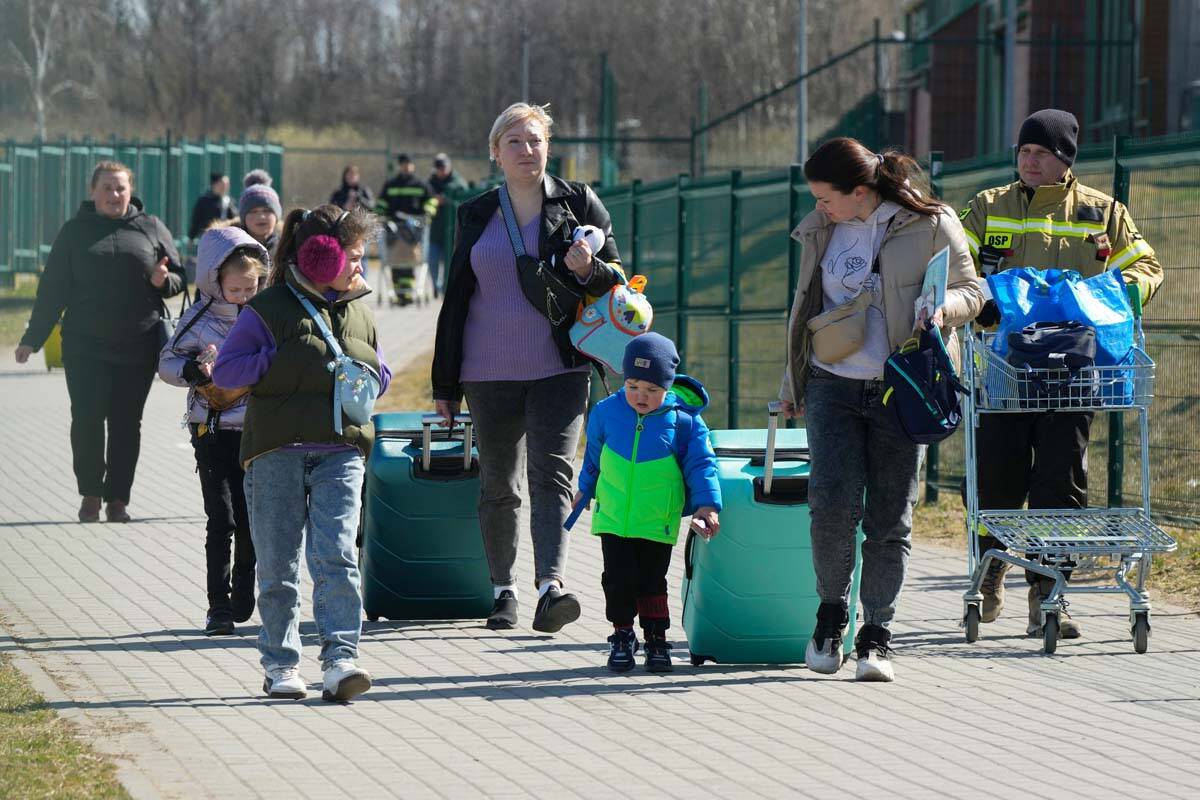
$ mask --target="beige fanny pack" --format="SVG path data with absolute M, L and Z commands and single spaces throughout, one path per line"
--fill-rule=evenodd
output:
M 814 354 L 819 361 L 829 364 L 837 363 L 861 349 L 866 339 L 867 325 L 867 311 L 871 304 L 872 294 L 867 291 L 860 291 L 855 296 L 834 308 L 812 318 L 807 322 Z
M 867 331 L 867 314 L 873 298 L 873 293 L 866 288 L 870 284 L 865 283 L 857 294 L 834 308 L 813 317 L 807 322 L 813 353 L 818 360 L 827 364 L 835 364 L 861 349 L 865 342 Z M 871 275 L 880 274 L 880 264 L 878 250 L 872 262 Z M 889 219 L 884 237 L 885 241 L 894 221 L 894 216 Z M 866 281 L 872 280 L 872 276 L 867 276 Z M 819 262 L 816 269 L 821 269 Z

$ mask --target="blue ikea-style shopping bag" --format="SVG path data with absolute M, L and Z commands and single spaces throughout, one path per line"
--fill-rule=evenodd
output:
M 1129 363 L 1135 332 L 1134 315 L 1120 271 L 1116 269 L 1085 279 L 1077 271 L 1053 269 L 1043 270 L 1027 267 L 1004 270 L 988 277 L 989 287 L 1001 315 L 1000 329 L 993 342 L 993 348 L 998 354 L 1006 355 L 1008 334 L 1038 322 L 1056 322 L 1073 321 L 1096 328 L 1096 366 L 1113 366 Z
M 989 287 L 1001 315 L 1000 328 L 991 345 L 998 355 L 1007 355 L 1009 334 L 1037 322 L 1076 322 L 1093 327 L 1096 332 L 1096 367 L 1111 367 L 1132 364 L 1135 338 L 1135 317 L 1121 272 L 1116 268 L 1086 279 L 1076 271 L 1053 269 L 1042 270 L 1027 267 L 1004 270 L 988 277 Z M 1102 370 L 1104 376 L 1097 393 L 1105 402 L 1119 404 L 1132 402 L 1133 376 L 1122 371 Z

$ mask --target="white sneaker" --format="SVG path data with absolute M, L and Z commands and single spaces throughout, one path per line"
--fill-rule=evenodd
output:
M 894 682 L 894 668 L 888 656 L 890 649 L 886 643 L 879 645 L 873 643 L 864 648 L 863 643 L 859 643 L 857 654 L 856 681 L 872 682 Z
M 306 684 L 301 677 L 297 668 L 293 667 L 273 667 L 266 670 L 263 690 L 268 696 L 278 698 L 301 699 L 305 698 L 307 694 Z
M 333 662 L 324 670 L 322 699 L 326 701 L 333 702 L 347 702 L 368 690 L 371 686 L 371 679 L 369 673 L 365 670 L 356 666 L 352 659 L 342 659 Z
M 843 663 L 842 644 L 841 636 L 823 638 L 819 647 L 816 637 L 809 640 L 806 650 L 805 661 L 807 668 L 815 672 L 823 674 L 834 674 L 839 671 Z

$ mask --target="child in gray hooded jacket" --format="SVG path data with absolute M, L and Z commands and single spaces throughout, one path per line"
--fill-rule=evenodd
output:
M 204 631 L 208 635 L 233 635 L 234 624 L 249 620 L 255 605 L 255 559 L 243 486 L 244 472 L 238 459 L 248 390 L 218 388 L 211 380 L 212 363 L 244 304 L 256 294 L 265 279 L 270 256 L 262 245 L 239 227 L 212 228 L 201 237 L 198 248 L 196 282 L 197 300 L 180 318 L 175 333 L 160 352 L 159 373 L 166 383 L 189 388 L 186 424 L 190 430 L 207 518 L 206 554 L 208 609 Z M 231 566 L 231 543 L 234 551 Z

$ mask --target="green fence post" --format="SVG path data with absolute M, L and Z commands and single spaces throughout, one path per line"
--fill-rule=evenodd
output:
M 1108 508 L 1123 506 L 1124 447 L 1124 416 L 1122 412 L 1109 412 L 1108 444 L 1107 495 Z M 1120 158 L 1127 138 L 1123 136 L 1114 136 L 1113 145 L 1113 199 L 1127 205 L 1129 196 L 1130 182 L 1129 168 L 1122 163 Z
M 736 357 L 739 343 L 738 326 L 733 323 L 738 310 L 737 277 L 739 262 L 741 218 L 741 205 L 737 191 L 742 181 L 742 170 L 733 170 L 730 174 L 729 190 L 730 194 L 730 230 L 728 256 L 729 260 L 726 301 L 725 319 L 728 347 L 726 357 L 728 365 L 727 376 L 727 426 L 736 429 L 739 410 L 738 403 L 739 369 Z

